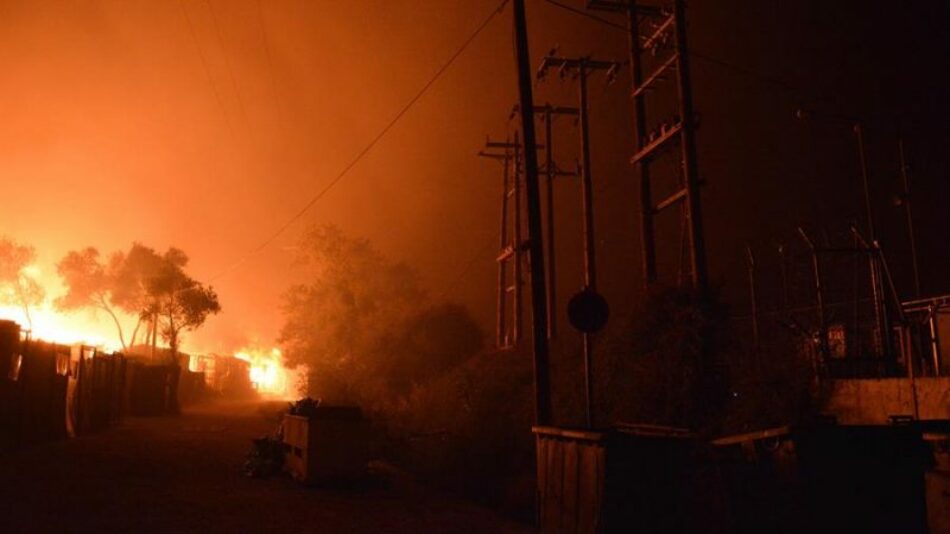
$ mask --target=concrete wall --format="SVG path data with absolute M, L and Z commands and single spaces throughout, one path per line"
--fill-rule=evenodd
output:
M 940 378 L 917 378 L 913 387 L 910 380 L 906 378 L 866 379 L 841 379 L 832 381 L 830 395 L 822 410 L 823 414 L 836 417 L 839 424 L 848 425 L 890 425 L 890 416 L 901 416 L 914 417 L 914 390 L 916 390 L 917 406 L 920 420 L 950 420 L 950 377 Z

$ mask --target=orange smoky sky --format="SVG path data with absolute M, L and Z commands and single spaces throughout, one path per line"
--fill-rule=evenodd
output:
M 229 351 L 250 343 L 273 344 L 279 329 L 281 295 L 296 278 L 293 248 L 302 229 L 311 224 L 337 223 L 347 234 L 369 238 L 388 256 L 416 267 L 430 293 L 466 303 L 488 331 L 492 331 L 500 178 L 498 164 L 475 157 L 487 135 L 504 136 L 516 94 L 510 8 L 498 15 L 433 86 L 331 192 L 261 252 L 246 258 L 335 177 L 421 88 L 500 2 L 493 0 L 286 0 L 0 1 L 0 177 L 3 194 L 0 233 L 36 247 L 41 270 L 53 279 L 54 263 L 69 250 L 92 245 L 105 252 L 128 248 L 134 240 L 161 250 L 176 245 L 191 256 L 190 273 L 218 289 L 224 311 L 184 341 L 190 351 Z M 900 110 L 895 102 L 930 103 L 932 83 L 902 83 L 929 70 L 915 62 L 945 31 L 921 8 L 890 20 L 893 31 L 917 40 L 880 40 L 876 25 L 853 18 L 864 4 L 696 1 L 690 4 L 690 33 L 693 61 L 697 107 L 703 115 L 698 142 L 713 277 L 729 286 L 728 272 L 738 272 L 737 292 L 744 292 L 742 263 L 746 242 L 765 243 L 802 221 L 838 220 L 855 215 L 853 143 L 847 132 L 803 127 L 792 115 L 802 103 Z M 591 85 L 591 116 L 600 288 L 614 302 L 630 302 L 639 290 L 637 192 L 628 162 L 633 147 L 626 69 L 613 86 Z M 536 61 L 556 43 L 563 54 L 623 60 L 627 57 L 626 33 L 541 0 L 528 1 L 531 56 Z M 580 287 L 578 193 L 575 183 L 557 184 L 561 297 Z M 576 84 L 555 79 L 536 86 L 536 102 L 576 104 Z M 892 141 L 878 134 L 872 160 L 881 199 L 890 194 L 885 178 Z M 570 124 L 558 128 L 562 168 L 574 168 L 576 133 Z M 881 57 L 906 53 L 906 61 L 894 63 L 894 76 L 876 68 Z M 920 96 L 908 96 L 906 87 L 920 87 Z M 925 188 L 928 169 L 918 172 Z M 940 198 L 937 189 L 920 197 Z
M 496 230 L 496 171 L 473 157 L 486 134 L 504 130 L 507 107 L 515 100 L 509 15 L 500 16 L 383 141 L 319 204 L 271 245 L 236 268 L 229 268 L 264 241 L 364 147 L 488 14 L 494 2 L 169 1 L 0 2 L 0 166 L 6 207 L 0 213 L 1 232 L 37 248 L 42 269 L 48 273 L 67 250 L 92 245 L 105 252 L 127 248 L 134 240 L 161 249 L 177 245 L 191 256 L 191 273 L 218 289 L 225 310 L 185 342 L 193 350 L 228 350 L 251 341 L 273 342 L 280 324 L 279 297 L 293 279 L 293 244 L 307 224 L 330 222 L 373 241 L 388 255 L 414 264 L 433 293 L 440 293 Z M 481 284 L 463 288 L 455 298 L 477 300 L 483 320 L 492 312 L 491 250 L 474 274 Z

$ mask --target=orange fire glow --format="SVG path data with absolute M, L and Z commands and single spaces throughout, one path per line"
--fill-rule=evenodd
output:
M 303 371 L 299 369 L 288 369 L 284 364 L 282 355 L 279 349 L 275 348 L 269 350 L 258 348 L 245 348 L 235 353 L 233 357 L 250 363 L 250 379 L 256 390 L 264 396 L 283 399 L 295 398 L 297 389 Z
M 32 328 L 24 310 L 18 305 L 6 303 L 0 306 L 0 319 L 11 320 L 19 324 L 22 330 L 30 330 L 31 338 L 69 345 L 80 344 L 92 346 L 108 351 L 122 351 L 122 346 L 118 339 L 114 323 L 103 314 L 94 314 L 89 311 L 64 312 L 57 310 L 53 303 L 54 299 L 64 291 L 58 276 L 34 264 L 24 269 L 46 289 L 46 297 L 42 303 L 29 308 L 30 319 L 32 319 Z M 127 323 L 134 324 L 132 320 L 127 318 Z

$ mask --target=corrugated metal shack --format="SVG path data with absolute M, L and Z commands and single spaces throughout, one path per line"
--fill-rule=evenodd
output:
M 204 381 L 188 376 L 173 381 L 173 374 L 182 372 L 179 367 L 167 365 L 148 365 L 118 353 L 108 354 L 91 347 L 79 345 L 72 346 L 33 340 L 13 321 L 0 321 L 0 451 L 39 442 L 77 436 L 103 430 L 117 423 L 126 415 L 160 415 L 174 412 L 177 407 L 178 383 L 183 383 L 187 400 L 198 398 Z

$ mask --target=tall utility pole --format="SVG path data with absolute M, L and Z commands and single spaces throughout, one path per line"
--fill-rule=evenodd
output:
M 534 109 L 535 115 L 540 118 L 544 126 L 544 144 L 545 162 L 544 167 L 539 169 L 539 173 L 544 174 L 546 178 L 545 213 L 545 220 L 547 232 L 547 279 L 548 331 L 548 339 L 553 339 L 556 335 L 557 328 L 556 253 L 554 194 L 554 182 L 561 177 L 573 177 L 579 174 L 575 171 L 564 171 L 558 165 L 555 158 L 553 132 L 553 123 L 556 118 L 562 116 L 578 116 L 578 108 L 552 105 L 548 103 L 542 106 L 536 105 Z M 519 113 L 520 107 L 516 104 L 512 111 L 512 118 Z
M 796 114 L 799 119 L 819 119 L 839 123 L 850 124 L 856 140 L 858 152 L 859 166 L 862 182 L 862 188 L 868 236 L 866 241 L 857 228 L 853 228 L 853 233 L 856 238 L 868 252 L 872 295 L 875 314 L 876 331 L 874 337 L 877 351 L 886 358 L 890 356 L 892 352 L 889 340 L 890 336 L 886 312 L 886 303 L 884 299 L 884 285 L 879 258 L 872 252 L 880 247 L 876 235 L 870 190 L 869 173 L 864 136 L 864 130 L 861 121 L 855 118 L 835 113 L 821 112 L 803 109 L 798 109 Z
M 655 5 L 642 5 L 636 0 L 588 0 L 588 8 L 627 14 L 628 23 L 632 92 L 637 149 L 630 162 L 639 170 L 640 184 L 641 241 L 645 284 L 650 289 L 658 280 L 656 216 L 667 208 L 679 205 L 684 232 L 680 239 L 687 244 L 691 285 L 701 296 L 708 293 L 708 277 L 697 165 L 695 133 L 697 126 L 692 94 L 684 0 L 673 0 L 672 8 Z M 654 181 L 653 164 L 674 146 L 678 145 L 680 178 L 673 193 L 655 204 L 653 198 Z M 675 79 L 675 110 L 670 117 L 651 117 L 650 108 L 657 105 L 649 97 L 661 91 L 671 78 Z
M 860 121 L 855 121 L 853 127 L 858 146 L 858 153 L 860 164 L 864 195 L 868 234 L 871 242 L 875 243 L 877 240 L 875 229 L 873 213 L 869 187 L 869 173 L 862 125 Z
M 534 361 L 536 421 L 537 425 L 548 425 L 551 421 L 550 379 L 545 272 L 542 231 L 540 194 L 537 155 L 535 150 L 536 140 L 533 116 L 532 76 L 527 34 L 527 26 L 524 0 L 512 0 L 518 76 L 520 114 L 524 147 L 524 164 L 527 201 L 529 255 L 531 272 L 532 322 L 532 340 Z
M 870 192 L 869 173 L 864 136 L 864 129 L 861 121 L 855 118 L 844 115 L 808 109 L 797 109 L 796 114 L 797 118 L 801 120 L 817 119 L 826 121 L 849 124 L 855 136 L 858 152 L 859 167 L 862 181 L 862 189 L 865 212 L 866 226 L 868 240 L 872 243 L 877 240 Z
M 501 349 L 512 348 L 519 341 L 521 329 L 521 296 L 522 282 L 520 268 L 523 245 L 520 239 L 520 201 L 519 144 L 509 139 L 503 142 L 487 141 L 484 149 L 478 153 L 479 157 L 496 160 L 502 164 L 502 192 L 500 216 L 500 252 L 496 259 L 498 267 L 496 314 L 496 348 Z M 514 262 L 511 285 L 509 285 L 508 264 Z M 510 299 L 513 305 L 509 326 L 508 304 Z M 509 217 L 510 207 L 513 203 L 515 212 Z M 512 223 L 515 227 L 509 232 Z M 512 243 L 512 233 L 515 239 Z
M 594 60 L 588 57 L 567 58 L 550 55 L 544 58 L 537 72 L 538 79 L 544 78 L 550 69 L 557 69 L 561 76 L 577 76 L 579 88 L 579 111 L 580 133 L 582 202 L 584 245 L 584 290 L 596 293 L 596 263 L 593 210 L 593 192 L 590 156 L 588 99 L 588 80 L 591 73 L 602 70 L 606 72 L 610 80 L 620 67 L 619 62 Z M 588 428 L 593 427 L 593 382 L 592 337 L 591 332 L 583 332 L 583 352 L 585 376 L 586 420 Z
M 921 290 L 915 232 L 912 211 L 912 204 L 908 167 L 905 158 L 903 138 L 898 140 L 900 163 L 900 167 L 903 189 L 901 197 L 901 202 L 905 210 L 909 242 L 911 250 L 911 258 L 912 262 L 914 290 L 913 297 L 920 298 Z
M 798 232 L 807 246 L 810 252 L 812 263 L 814 281 L 816 310 L 819 333 L 819 349 L 822 357 L 821 361 L 826 362 L 830 355 L 826 317 L 824 303 L 824 294 L 823 281 L 819 251 L 814 242 L 804 230 L 803 228 L 799 227 Z

